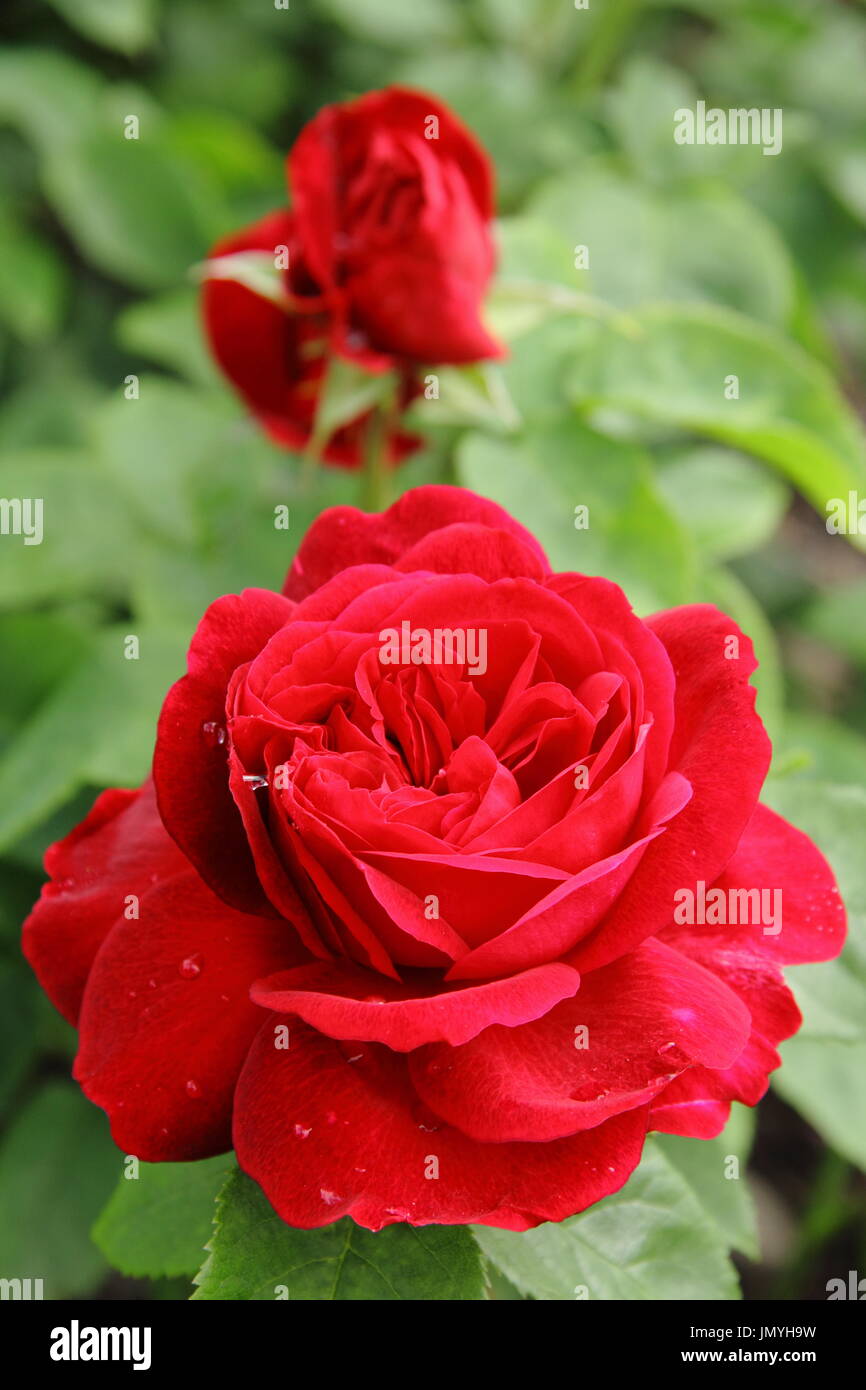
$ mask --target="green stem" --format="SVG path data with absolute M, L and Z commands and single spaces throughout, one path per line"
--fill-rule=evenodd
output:
M 364 508 L 370 512 L 383 511 L 389 503 L 390 483 L 390 471 L 388 465 L 388 428 L 390 423 L 391 413 L 387 405 L 383 404 L 374 408 L 367 428 L 363 466 L 362 499 Z

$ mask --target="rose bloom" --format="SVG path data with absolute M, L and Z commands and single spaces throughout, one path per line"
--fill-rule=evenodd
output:
M 457 487 L 411 491 L 381 517 L 342 507 L 323 513 L 304 539 L 281 594 L 258 589 L 220 598 L 207 610 L 190 647 L 188 673 L 169 691 L 159 722 L 152 778 L 139 791 L 104 791 L 84 823 L 47 852 L 48 883 L 25 928 L 25 951 L 48 994 L 81 1034 L 75 1074 L 88 1096 L 107 1111 L 118 1146 L 149 1161 L 198 1159 L 231 1148 L 288 1224 L 314 1228 L 348 1214 L 363 1226 L 479 1222 L 518 1230 L 567 1217 L 621 1187 L 637 1164 L 649 1129 L 709 1139 L 723 1129 L 732 1099 L 755 1105 L 779 1061 L 775 1046 L 801 1023 L 779 965 L 834 957 L 844 941 L 844 912 L 829 866 L 808 838 L 758 802 L 771 748 L 754 706 L 752 646 L 728 617 L 711 606 L 686 606 L 640 621 L 617 586 L 601 578 L 553 573 L 534 538 L 497 506 Z M 781 890 L 782 925 L 707 908 L 708 925 L 677 924 L 684 890 L 709 897 L 714 887 L 731 903 L 733 890 Z M 457 657 L 474 633 L 474 675 Z
M 398 413 L 418 391 L 419 368 L 426 364 L 463 364 L 503 354 L 480 320 L 480 307 L 496 261 L 489 227 L 494 209 L 492 169 L 482 148 L 448 108 L 430 95 L 392 87 L 348 103 L 326 107 L 303 130 L 287 159 L 294 208 L 275 212 L 213 247 L 211 260 L 251 250 L 289 258 L 282 276 L 283 306 L 236 281 L 212 277 L 204 283 L 203 310 L 206 333 L 217 362 L 269 434 L 280 443 L 298 450 L 309 442 L 322 379 L 334 355 L 372 372 L 396 371 L 399 381 Z M 359 464 L 369 411 L 336 431 L 323 453 L 328 462 L 351 467 Z M 391 455 L 399 460 L 420 442 L 396 428 L 391 431 Z

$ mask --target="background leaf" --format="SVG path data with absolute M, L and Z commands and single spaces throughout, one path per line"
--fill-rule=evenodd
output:
M 211 1233 L 216 1198 L 234 1161 L 230 1154 L 193 1162 L 149 1164 L 140 1162 L 137 1178 L 121 1177 L 109 1201 L 93 1227 L 92 1239 L 112 1265 L 126 1274 L 155 1278 L 194 1275 L 201 1266 L 205 1247 Z
M 232 1173 L 220 1195 L 210 1255 L 196 1279 L 195 1300 L 274 1300 L 283 1285 L 291 1300 L 473 1300 L 482 1297 L 483 1276 L 478 1248 L 468 1228 L 431 1226 L 417 1228 L 397 1223 L 373 1235 L 347 1218 L 319 1230 L 305 1231 L 290 1229 L 275 1215 L 259 1187 L 239 1171 Z
M 578 1296 L 595 1300 L 622 1299 L 631 1301 L 736 1299 L 739 1295 L 735 1271 L 726 1257 L 726 1245 L 715 1219 L 702 1207 L 691 1186 L 653 1140 L 648 1142 L 641 1164 L 622 1190 L 575 1217 L 558 1224 L 546 1223 L 528 1232 L 517 1233 L 480 1226 L 472 1228 L 486 1257 L 522 1292 L 540 1300 L 571 1300 Z
M 105 1274 L 105 1262 L 89 1239 L 89 1230 L 117 1174 L 119 1154 L 109 1140 L 105 1117 L 70 1084 L 48 1083 L 18 1116 L 0 1146 L 0 1276 L 7 1278 L 42 1278 L 45 1298 L 76 1298 L 91 1292 Z

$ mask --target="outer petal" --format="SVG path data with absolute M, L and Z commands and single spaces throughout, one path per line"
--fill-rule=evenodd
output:
M 298 356 L 300 326 L 298 318 L 244 285 L 224 278 L 208 278 L 202 288 L 202 315 L 208 340 L 216 362 L 272 436 L 288 447 L 301 448 L 308 434 L 308 420 L 296 394 L 300 379 Z M 267 251 L 273 255 L 279 246 L 289 246 L 291 256 L 298 250 L 294 214 L 282 209 L 269 214 L 242 231 L 220 241 L 210 252 L 212 259 L 244 251 Z
M 426 1043 L 442 1041 L 457 1046 L 495 1023 L 508 1030 L 542 1016 L 554 1005 L 576 993 L 580 982 L 577 972 L 562 964 L 547 965 L 504 979 L 466 988 L 453 988 L 419 977 L 406 983 L 384 978 L 362 968 L 334 963 L 310 965 L 255 983 L 251 996 L 256 1003 L 281 1013 L 294 1014 L 332 1038 L 380 1042 L 397 1052 L 408 1052 Z
M 518 540 L 549 570 L 547 559 L 535 538 L 498 505 L 460 487 L 430 485 L 410 490 L 382 514 L 367 514 L 351 507 L 334 507 L 321 514 L 306 533 L 290 569 L 282 592 L 290 598 L 302 600 L 342 570 L 359 564 L 395 564 L 424 538 L 434 532 L 453 525 L 476 525 L 504 531 Z M 423 569 L 430 567 L 424 562 L 416 567 Z
M 756 665 L 751 643 L 728 617 L 713 607 L 702 605 L 676 609 L 651 619 L 650 625 L 667 649 L 676 675 L 675 722 L 669 765 L 687 779 L 694 790 L 691 800 L 648 851 L 606 921 L 578 948 L 573 961 L 581 970 L 594 969 L 618 957 L 660 929 L 672 918 L 677 890 L 694 887 L 700 879 L 712 884 L 731 859 L 755 808 L 767 772 L 771 750 L 769 740 L 754 709 L 755 691 L 747 682 Z
M 409 1082 L 405 1059 L 376 1044 L 337 1043 L 302 1025 L 293 1025 L 289 1050 L 273 1047 L 273 1025 L 266 1024 L 255 1041 L 237 1087 L 234 1135 L 239 1164 L 261 1185 L 281 1219 L 301 1229 L 322 1226 L 347 1215 L 371 1231 L 402 1220 L 415 1225 L 480 1223 L 523 1230 L 546 1220 L 560 1221 L 621 1187 L 639 1161 L 646 1125 L 646 1110 L 634 1110 L 573 1138 L 545 1143 L 479 1145 L 446 1125 L 441 1127 L 418 1103 Z
M 555 1007 L 541 1019 L 510 1030 L 492 1026 L 462 1047 L 428 1046 L 413 1054 L 409 1070 L 419 1095 L 438 1116 L 482 1142 L 556 1139 L 597 1125 L 612 1115 L 643 1105 L 666 1086 L 673 1076 L 698 1062 L 713 1067 L 733 1064 L 749 1037 L 750 1015 L 740 998 L 713 973 L 661 943 L 652 940 L 628 956 L 584 978 L 578 994 Z
M 258 654 L 267 641 L 292 616 L 293 604 L 268 590 L 250 589 L 239 595 L 227 595 L 211 605 L 200 623 L 188 652 L 188 674 L 179 680 L 168 693 L 159 720 L 153 770 L 160 812 L 168 831 L 214 891 L 241 910 L 268 911 L 269 906 L 257 878 L 241 819 L 228 787 L 226 690 L 234 670 Z
M 723 889 L 730 904 L 737 890 L 770 890 L 769 906 L 775 908 L 777 891 L 782 905 L 781 922 L 753 924 L 755 913 L 749 910 L 749 921 L 720 926 L 672 925 L 664 930 L 664 938 L 727 981 L 747 1003 L 753 1020 L 749 1043 L 733 1067 L 716 1071 L 699 1068 L 673 1082 L 657 1100 L 652 1109 L 652 1128 L 709 1139 L 723 1129 L 733 1099 L 754 1106 L 766 1092 L 769 1075 L 781 1062 L 775 1047 L 799 1028 L 800 1012 L 778 969 L 778 962 L 798 963 L 830 959 L 841 951 L 845 934 L 845 912 L 830 867 L 810 839 L 767 808 L 759 804 L 731 861 L 712 887 Z
M 778 890 L 782 921 L 768 925 L 728 925 L 725 934 L 780 962 L 794 964 L 830 960 L 841 952 L 845 938 L 845 909 L 830 865 L 809 837 L 765 806 L 758 805 L 731 860 L 713 886 L 729 894 L 744 889 Z M 693 934 L 699 939 L 713 929 L 697 927 Z
M 442 574 L 472 573 L 492 583 L 501 578 L 529 577 L 541 582 L 547 576 L 547 567 L 536 551 L 509 532 L 489 526 L 466 522 L 450 524 L 426 535 L 397 560 L 395 569 L 406 572 L 428 570 Z
M 156 886 L 142 901 L 140 920 L 120 920 L 101 947 L 87 983 L 80 1019 L 80 1045 L 74 1072 L 89 1097 L 108 1112 L 115 1141 L 124 1150 L 148 1161 L 197 1159 L 229 1148 L 234 1086 L 252 1040 L 262 1025 L 263 1013 L 249 998 L 249 986 L 258 975 L 289 966 L 305 958 L 290 927 L 283 920 L 238 914 L 210 893 L 194 872 L 188 871 Z
M 747 1045 L 731 1067 L 712 1069 L 700 1066 L 677 1078 L 654 1102 L 651 1113 L 651 1128 L 704 1139 L 715 1137 L 725 1125 L 732 1100 L 755 1106 L 767 1090 L 770 1074 L 781 1062 L 775 1046 L 796 1031 L 802 1022 L 800 1012 L 777 967 L 764 957 L 719 938 L 700 943 L 679 937 L 677 945 L 729 984 L 751 1011 L 751 1031 Z
M 45 854 L 45 868 L 51 877 L 23 928 L 23 951 L 53 1003 L 70 1023 L 76 1024 L 86 981 L 99 947 L 128 904 L 130 894 L 140 899 L 154 881 L 187 870 L 188 864 L 163 827 L 157 811 L 152 782 L 147 782 L 140 791 L 109 790 L 100 794 L 86 819 Z

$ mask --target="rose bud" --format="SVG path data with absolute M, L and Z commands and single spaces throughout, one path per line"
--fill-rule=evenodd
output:
M 481 304 L 496 262 L 490 227 L 494 209 L 492 171 L 487 155 L 449 109 L 432 96 L 393 87 L 323 109 L 301 133 L 287 159 L 294 208 L 274 213 L 214 246 L 207 264 L 202 306 L 206 332 L 216 360 L 270 436 L 295 450 L 309 446 L 328 364 L 337 359 L 374 375 L 394 374 L 387 449 L 392 463 L 417 447 L 420 440 L 399 430 L 399 413 L 420 389 L 420 367 L 432 364 L 464 364 L 503 354 L 480 320 Z M 319 454 L 328 462 L 350 467 L 360 464 L 370 412 L 365 408 L 320 442 Z M 258 274 L 270 282 L 256 285 L 250 274 L 251 256 L 258 256 Z

